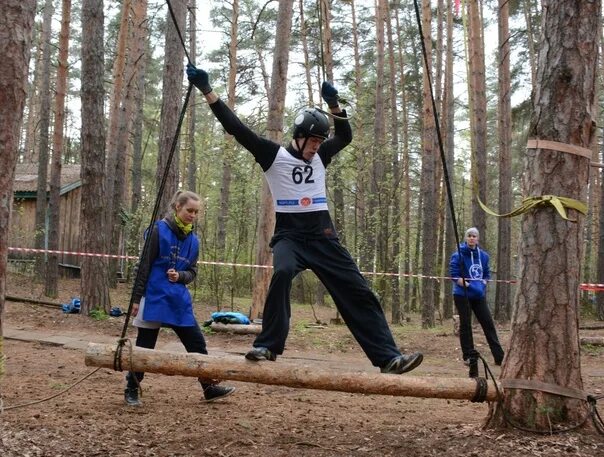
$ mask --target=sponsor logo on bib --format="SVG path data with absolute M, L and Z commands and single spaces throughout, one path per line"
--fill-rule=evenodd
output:
M 304 207 L 309 206 L 311 203 L 311 199 L 308 197 L 304 197 L 300 200 L 300 204 Z

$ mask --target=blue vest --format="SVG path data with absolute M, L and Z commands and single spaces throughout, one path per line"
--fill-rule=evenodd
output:
M 146 285 L 143 320 L 159 322 L 176 326 L 193 326 L 197 324 L 195 317 L 193 313 L 191 296 L 185 284 L 169 281 L 166 273 L 171 267 L 177 271 L 186 271 L 197 258 L 199 250 L 199 242 L 196 236 L 191 232 L 184 240 L 179 240 L 176 234 L 172 231 L 167 222 L 162 220 L 157 223 L 159 243 L 159 253 L 152 266 Z

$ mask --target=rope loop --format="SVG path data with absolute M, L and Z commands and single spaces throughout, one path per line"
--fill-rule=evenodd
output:
M 476 388 L 474 396 L 470 401 L 476 403 L 479 402 L 485 402 L 488 390 L 488 386 L 487 379 L 483 377 L 476 377 L 478 378 L 473 378 L 476 382 Z

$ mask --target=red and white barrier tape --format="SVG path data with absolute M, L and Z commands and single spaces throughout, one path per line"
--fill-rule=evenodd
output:
M 60 254 L 80 256 L 110 258 L 132 260 L 137 260 L 139 256 L 116 255 L 112 254 L 94 253 L 67 251 L 28 248 L 8 247 L 8 251 L 39 253 Z M 417 274 L 405 273 L 373 272 L 360 272 L 364 275 L 383 276 L 412 277 L 436 280 L 441 280 L 445 279 L 450 280 L 457 279 L 446 276 L 433 276 Z M 254 268 L 259 268 L 272 269 L 272 265 L 262 265 L 209 261 L 198 261 L 198 263 L 206 265 L 228 266 Z M 604 291 L 604 284 L 597 284 L 585 283 L 580 285 L 580 289 L 586 291 Z M 517 280 L 488 280 L 488 282 L 493 282 L 515 284 Z

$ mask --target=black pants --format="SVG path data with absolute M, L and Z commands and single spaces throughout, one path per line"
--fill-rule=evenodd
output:
M 199 325 L 182 327 L 178 326 L 169 326 L 177 335 L 188 353 L 196 353 L 207 354 L 206 342 L 199 326 Z M 149 349 L 154 349 L 157 341 L 160 329 L 148 329 L 139 327 L 136 340 L 136 346 Z M 139 383 L 144 379 L 144 372 L 129 372 L 126 377 L 129 388 L 136 388 L 137 384 L 133 375 L 135 375 Z
M 264 308 L 262 331 L 254 342 L 254 347 L 265 347 L 277 354 L 283 354 L 289 329 L 291 315 L 290 296 L 292 281 L 297 274 L 306 269 L 312 270 L 323 283 L 334 300 L 337 308 L 351 332 L 374 366 L 382 366 L 401 354 L 395 343 L 379 301 L 368 285 L 348 251 L 337 240 L 325 239 L 300 241 L 285 238 L 278 241 L 273 247 L 273 260 L 274 270 Z
M 504 352 L 502 347 L 499 342 L 495 326 L 485 298 L 467 300 L 465 296 L 454 295 L 454 300 L 460 319 L 460 342 L 464 361 L 473 356 L 475 352 L 472 331 L 472 310 L 482 328 L 491 352 L 496 363 L 501 363 L 504 356 Z

